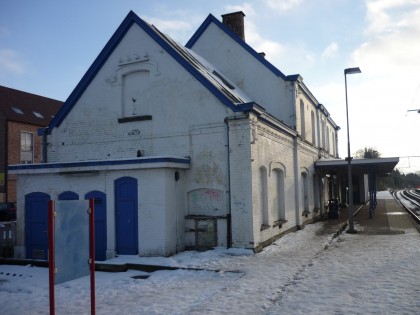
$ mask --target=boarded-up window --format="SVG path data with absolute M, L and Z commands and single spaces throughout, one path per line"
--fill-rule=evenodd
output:
M 122 116 L 125 117 L 145 115 L 149 114 L 150 97 L 148 91 L 150 87 L 149 84 L 150 80 L 149 75 L 149 71 L 135 71 L 124 75 L 122 85 L 123 93 Z

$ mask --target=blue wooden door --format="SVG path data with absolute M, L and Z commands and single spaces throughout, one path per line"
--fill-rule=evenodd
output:
M 107 223 L 106 216 L 107 212 L 106 208 L 106 194 L 102 192 L 98 191 L 91 191 L 85 195 L 85 199 L 89 199 L 94 198 L 94 205 L 95 227 L 95 260 L 100 261 L 106 260 L 107 238 Z
M 31 259 L 35 259 L 48 260 L 48 203 L 50 199 L 50 195 L 40 192 L 36 192 L 25 195 L 25 236 L 26 258 Z
M 133 255 L 138 253 L 138 212 L 137 179 L 130 177 L 123 177 L 115 180 L 115 207 L 116 229 L 116 253 L 124 255 Z

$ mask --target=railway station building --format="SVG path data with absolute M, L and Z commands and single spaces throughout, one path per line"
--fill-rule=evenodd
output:
M 8 169 L 18 177 L 18 244 L 15 257 L 47 259 L 46 212 L 48 200 L 95 198 L 96 258 L 103 260 L 119 255 L 166 256 L 191 248 L 228 247 L 248 248 L 258 251 L 287 232 L 296 230 L 326 214 L 328 200 L 341 197 L 336 175 L 323 162 L 338 160 L 337 133 L 339 129 L 327 110 L 312 94 L 300 75 L 285 75 L 245 42 L 244 14 L 240 12 L 224 15 L 222 22 L 210 14 L 185 46 L 179 44 L 131 11 L 110 39 L 50 124 L 40 132 L 46 154 L 43 163 L 28 165 L 15 165 Z

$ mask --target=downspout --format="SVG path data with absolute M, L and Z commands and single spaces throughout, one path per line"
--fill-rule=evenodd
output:
M 299 187 L 299 167 L 298 160 L 299 162 L 298 155 L 298 138 L 296 135 L 294 138 L 294 149 L 293 147 L 294 152 L 293 156 L 294 162 L 294 173 L 295 181 L 294 179 L 295 187 L 295 204 L 296 226 L 299 231 L 302 227 L 301 226 L 300 217 L 300 197 L 301 193 Z
M 321 121 L 319 105 L 318 104 L 317 111 L 317 141 L 318 153 L 318 157 L 321 158 L 322 156 L 321 148 L 322 146 L 321 141 L 322 143 L 321 134 L 321 128 L 322 124 Z
M 8 132 L 9 122 L 7 118 L 5 120 L 5 140 L 4 165 L 5 166 L 4 171 L 4 185 L 6 200 L 4 201 L 8 202 L 8 164 L 9 166 L 8 157 L 8 143 L 9 145 Z
M 300 220 L 300 198 L 299 181 L 298 148 L 298 135 L 296 134 L 293 141 L 293 162 L 294 166 L 295 200 L 295 208 L 296 226 L 299 231 L 301 229 Z M 296 109 L 297 105 L 296 103 L 297 93 L 296 84 L 297 83 L 293 84 L 292 94 L 291 96 L 292 100 L 291 104 L 293 104 L 292 108 L 293 112 L 292 116 L 293 118 L 293 128 L 297 133 L 297 122 Z
M 230 168 L 230 141 L 229 136 L 230 132 L 228 119 L 227 116 L 224 120 L 224 121 L 226 125 L 226 137 L 227 141 L 226 141 L 227 163 L 227 171 L 228 175 L 227 182 L 228 189 L 226 193 L 228 194 L 228 205 L 227 224 L 227 248 L 231 248 L 232 246 L 232 228 L 231 207 L 231 181 Z

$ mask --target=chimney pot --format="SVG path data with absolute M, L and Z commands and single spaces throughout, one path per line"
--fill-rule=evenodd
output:
M 222 23 L 226 26 L 239 37 L 244 41 L 245 41 L 244 20 L 245 15 L 242 11 L 238 11 L 238 12 L 231 13 L 222 15 Z

